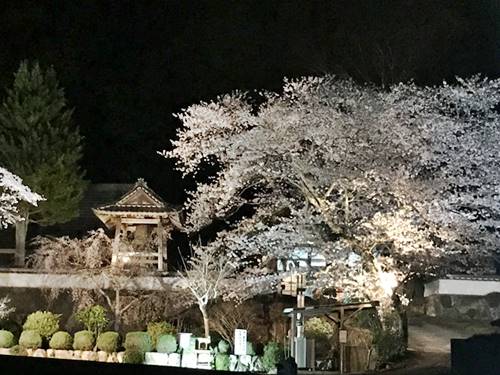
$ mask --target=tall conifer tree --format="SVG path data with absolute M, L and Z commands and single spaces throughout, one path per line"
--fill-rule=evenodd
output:
M 82 138 L 72 120 L 72 109 L 68 108 L 63 89 L 59 85 L 54 68 L 42 69 L 38 63 L 23 61 L 14 76 L 14 83 L 7 91 L 7 95 L 0 110 L 0 163 L 23 179 L 24 183 L 34 191 L 44 196 L 45 200 L 37 207 L 26 204 L 20 205 L 19 212 L 24 219 L 16 223 L 16 265 L 23 265 L 25 257 L 25 244 L 28 226 L 30 222 L 45 226 L 68 221 L 78 215 L 78 207 L 85 185 L 83 173 L 78 164 L 82 154 Z

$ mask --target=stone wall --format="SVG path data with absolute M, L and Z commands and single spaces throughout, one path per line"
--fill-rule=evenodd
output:
M 430 316 L 438 317 L 461 320 L 490 321 L 500 319 L 500 293 L 491 293 L 484 296 L 450 295 L 439 295 L 435 294 L 425 298 L 425 313 Z

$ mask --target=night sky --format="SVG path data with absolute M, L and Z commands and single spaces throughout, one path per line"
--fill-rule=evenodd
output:
M 13 74 L 22 59 L 36 59 L 44 65 L 54 65 L 71 106 L 75 108 L 74 119 L 86 139 L 83 166 L 92 182 L 132 182 L 142 176 L 168 201 L 179 204 L 184 199 L 183 188 L 188 186 L 173 169 L 173 164 L 158 156 L 155 151 L 168 147 L 180 122 L 171 115 L 190 104 L 236 89 L 251 90 L 263 88 L 279 90 L 283 77 L 330 73 L 385 85 L 412 78 L 419 84 L 434 84 L 458 75 L 466 76 L 480 72 L 491 77 L 500 76 L 500 2 L 475 0 L 427 1 L 334 1 L 228 1 L 27 1 L 2 1 L 0 27 L 0 84 L 4 87 L 11 84 Z

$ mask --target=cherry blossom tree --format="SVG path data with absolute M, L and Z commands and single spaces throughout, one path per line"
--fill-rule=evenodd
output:
M 255 274 L 251 274 L 251 269 L 246 267 L 245 272 L 238 272 L 238 267 L 233 258 L 213 247 L 194 246 L 191 258 L 186 262 L 184 271 L 179 271 L 178 274 L 183 282 L 181 285 L 188 290 L 194 298 L 203 318 L 205 337 L 209 337 L 210 331 L 210 321 L 208 307 L 209 303 L 214 301 L 220 298 L 224 300 L 232 300 L 238 303 L 257 295 L 262 294 L 267 294 L 275 290 L 277 283 L 277 279 L 271 275 L 266 275 L 261 273 Z
M 432 87 L 419 87 L 412 83 L 402 83 L 384 90 L 327 76 L 286 80 L 281 94 L 262 92 L 259 106 L 254 98 L 239 92 L 222 96 L 215 101 L 192 105 L 177 115 L 183 125 L 171 149 L 162 152 L 164 156 L 175 159 L 183 174 L 196 176 L 202 165 L 211 164 L 218 170 L 208 181 L 200 181 L 186 204 L 188 229 L 195 232 L 217 220 L 228 220 L 228 226 L 207 247 L 225 251 L 241 261 L 257 256 L 264 260 L 269 257 L 290 257 L 297 248 L 324 254 L 329 266 L 313 275 L 318 287 L 336 286 L 343 289 L 350 298 L 378 300 L 386 307 L 405 301 L 403 283 L 416 275 L 436 275 L 448 272 L 482 273 L 490 271 L 492 254 L 500 243 L 500 117 L 495 109 L 500 100 L 500 81 L 474 77 Z M 243 207 L 252 213 L 234 221 Z
M 0 167 L 0 229 L 4 228 L 11 224 L 13 224 L 20 219 L 18 212 L 18 206 L 20 202 L 25 202 L 34 206 L 40 201 L 44 199 L 41 196 L 31 191 L 28 187 L 23 184 L 21 179 L 4 168 Z

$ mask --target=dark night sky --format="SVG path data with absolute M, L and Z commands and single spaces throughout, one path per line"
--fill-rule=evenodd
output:
M 434 84 L 457 75 L 465 76 L 480 72 L 491 77 L 500 76 L 500 1 L 462 0 L 438 1 L 352 1 L 186 1 L 5 1 L 0 7 L 0 86 L 9 85 L 21 59 L 37 59 L 44 65 L 51 64 L 55 67 L 70 103 L 75 109 L 74 119 L 86 139 L 83 167 L 87 170 L 87 177 L 95 182 L 131 182 L 142 176 L 168 200 L 179 203 L 183 200 L 182 184 L 171 163 L 158 156 L 155 151 L 167 147 L 180 123 L 171 114 L 190 104 L 236 89 L 250 90 L 262 88 L 279 89 L 283 76 L 294 77 L 310 74 L 333 73 L 352 76 L 361 81 L 388 83 L 413 78 L 419 83 Z

